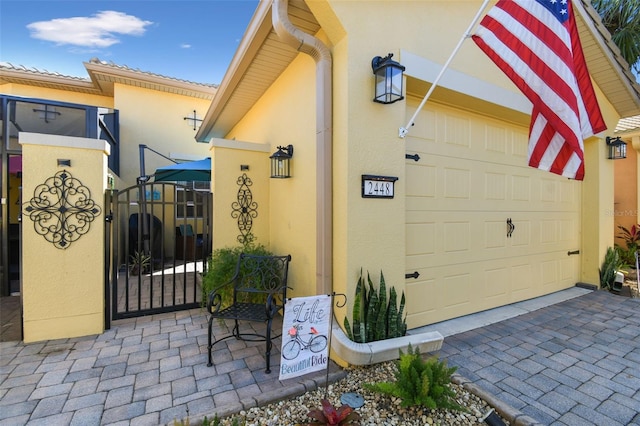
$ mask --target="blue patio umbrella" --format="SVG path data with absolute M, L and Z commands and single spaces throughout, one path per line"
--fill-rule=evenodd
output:
M 206 158 L 201 160 L 174 164 L 156 169 L 154 176 L 154 182 L 168 181 L 172 182 L 179 181 L 211 181 L 211 158 Z

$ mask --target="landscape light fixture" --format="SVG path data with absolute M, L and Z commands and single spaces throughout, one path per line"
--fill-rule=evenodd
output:
M 291 166 L 290 162 L 293 155 L 293 145 L 289 145 L 285 147 L 281 146 L 277 146 L 277 151 L 272 154 L 269 158 L 271 159 L 271 178 L 287 178 L 291 177 Z
M 377 56 L 373 58 L 371 63 L 375 80 L 375 95 L 373 101 L 384 104 L 390 104 L 400 100 L 404 99 L 403 92 L 403 73 L 406 68 L 397 62 L 392 60 L 393 54 L 389 53 L 386 57 Z

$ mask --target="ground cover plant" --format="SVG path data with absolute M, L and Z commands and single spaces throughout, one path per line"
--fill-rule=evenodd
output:
M 397 370 L 394 381 L 371 383 L 366 384 L 365 388 L 401 399 L 402 407 L 421 406 L 432 409 L 440 408 L 458 410 L 464 409 L 454 401 L 455 393 L 450 389 L 451 377 L 458 367 L 448 367 L 446 361 L 442 361 L 435 357 L 423 359 L 417 347 L 413 350 L 410 344 L 406 353 L 400 350 L 400 357 L 397 363 Z

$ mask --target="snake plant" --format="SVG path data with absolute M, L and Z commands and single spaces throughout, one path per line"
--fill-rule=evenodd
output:
M 406 320 L 403 316 L 406 299 L 403 291 L 401 298 L 400 307 L 397 306 L 397 293 L 394 287 L 391 287 L 388 302 L 384 276 L 381 270 L 379 289 L 375 288 L 368 272 L 366 283 L 361 270 L 356 287 L 352 318 L 353 322 L 353 328 L 346 316 L 344 320 L 344 327 L 349 338 L 354 342 L 363 343 L 403 336 L 406 332 Z

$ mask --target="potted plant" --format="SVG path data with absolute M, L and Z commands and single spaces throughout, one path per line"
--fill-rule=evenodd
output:
M 334 320 L 332 327 L 332 349 L 339 358 L 351 365 L 368 365 L 398 359 L 400 349 L 411 345 L 426 353 L 440 350 L 444 338 L 438 331 L 426 331 L 407 333 L 405 307 L 406 299 L 403 291 L 398 307 L 396 291 L 392 286 L 387 300 L 386 285 L 383 274 L 381 273 L 379 289 L 375 289 L 369 276 L 365 279 L 361 271 L 353 304 L 352 323 L 345 316 L 344 329 Z
M 137 276 L 141 273 L 146 273 L 149 268 L 151 260 L 151 256 L 142 252 L 137 251 L 132 255 L 130 256 L 131 264 L 131 275 Z

